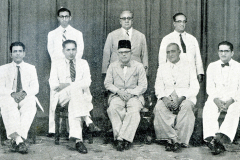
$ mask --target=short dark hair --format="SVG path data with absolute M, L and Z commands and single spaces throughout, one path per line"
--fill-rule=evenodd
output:
M 76 49 L 77 47 L 76 41 L 72 40 L 67 40 L 62 43 L 62 47 L 65 48 L 67 46 L 65 45 L 71 43 L 75 45 Z
M 180 15 L 183 15 L 186 19 L 187 22 L 187 18 L 186 15 L 185 15 L 182 13 L 176 13 L 173 17 L 173 21 L 176 21 L 176 17 Z
M 180 50 L 180 48 L 178 44 L 176 43 L 171 43 L 167 45 L 167 48 L 174 45 L 177 46 L 177 49 Z
M 71 13 L 69 9 L 65 8 L 60 8 L 57 13 L 58 17 L 61 11 L 62 12 L 68 12 L 70 17 L 71 15 Z
M 221 45 L 225 45 L 229 46 L 231 51 L 233 51 L 233 44 L 227 41 L 223 41 L 219 43 L 218 46 L 218 50 Z
M 15 46 L 22 46 L 24 52 L 25 50 L 25 45 L 21 42 L 17 42 L 19 41 L 11 43 L 10 47 L 10 51 L 12 54 L 12 48 Z

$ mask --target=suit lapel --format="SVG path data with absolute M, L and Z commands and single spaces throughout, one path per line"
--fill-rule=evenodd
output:
M 114 68 L 117 74 L 121 77 L 124 82 L 125 80 L 125 79 L 124 75 L 123 70 L 120 66 L 120 63 L 117 63 L 117 64 Z
M 125 76 L 125 81 L 127 82 L 133 74 L 133 73 L 136 69 L 136 67 L 133 63 L 129 63 L 131 64 L 131 67 L 128 68 L 126 73 Z M 132 62 L 132 61 L 131 60 L 131 62 Z
M 136 31 L 133 29 L 132 30 L 132 36 L 130 42 L 131 40 L 131 46 L 133 50 L 134 46 L 138 46 L 136 45 L 134 45 L 138 42 L 136 41 L 137 39 Z

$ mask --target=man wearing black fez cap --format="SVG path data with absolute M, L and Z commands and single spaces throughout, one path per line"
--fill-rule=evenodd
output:
M 120 151 L 129 149 L 130 145 L 133 140 L 140 121 L 140 111 L 143 107 L 144 101 L 142 94 L 146 91 L 147 87 L 147 82 L 146 73 L 143 64 L 131 59 L 132 54 L 131 49 L 131 42 L 128 40 L 120 40 L 118 43 L 118 61 L 111 63 L 107 71 L 106 77 L 104 82 L 105 88 L 111 92 L 111 94 L 109 97 L 109 107 L 107 110 L 107 112 L 112 124 L 114 136 L 114 138 L 117 142 L 117 150 Z

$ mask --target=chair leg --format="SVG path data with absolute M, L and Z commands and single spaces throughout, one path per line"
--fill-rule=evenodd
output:
M 7 138 L 6 132 L 2 117 L 0 117 L 0 127 L 1 141 L 1 145 L 4 145 L 4 142 Z
M 58 108 L 58 106 L 55 111 L 55 144 L 58 145 L 59 145 L 60 133 L 59 134 L 60 120 L 60 112 Z

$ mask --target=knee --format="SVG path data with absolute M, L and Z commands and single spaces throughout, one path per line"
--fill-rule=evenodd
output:
M 165 105 L 162 100 L 158 100 L 157 104 L 155 106 L 154 111 L 157 112 L 164 112 L 165 108 L 166 108 Z

